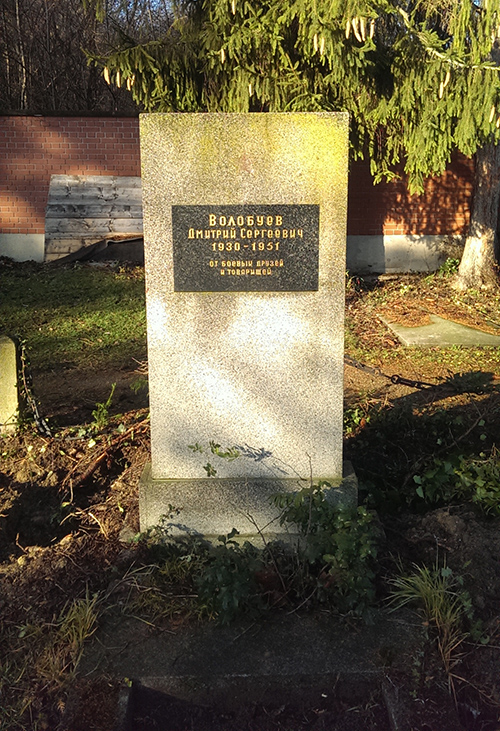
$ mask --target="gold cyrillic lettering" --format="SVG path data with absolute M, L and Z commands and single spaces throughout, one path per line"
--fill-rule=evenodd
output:
M 303 231 L 302 229 L 298 229 L 297 233 L 300 238 L 303 238 Z
M 244 217 L 240 215 L 240 216 L 237 217 L 237 225 L 239 226 L 243 226 L 244 224 Z
M 281 233 L 280 229 L 276 229 L 274 232 L 275 239 L 276 238 L 280 238 Z
M 259 226 L 262 226 L 264 222 L 264 216 L 257 216 L 256 218 L 258 227 Z
M 209 230 L 205 230 L 204 234 L 204 238 L 206 239 L 210 239 L 211 237 L 211 231 Z
M 273 238 L 273 232 L 270 228 L 267 232 L 267 237 L 269 238 Z
M 287 229 L 283 229 L 282 233 L 282 237 L 286 239 L 287 237 L 288 239 L 288 231 Z
M 254 224 L 254 216 L 247 216 L 246 220 L 247 226 L 253 226 Z
M 278 215 L 276 218 L 275 222 L 277 226 L 281 226 L 282 224 L 282 216 Z
M 225 216 L 220 216 L 219 219 L 219 225 L 224 227 L 225 225 L 226 227 L 226 220 L 227 220 Z
M 294 229 L 290 229 L 289 232 L 289 238 L 295 238 L 296 234 L 296 230 Z
M 203 230 L 196 230 L 196 239 L 201 238 L 203 238 Z
M 245 229 L 241 228 L 243 229 L 240 229 L 240 236 L 241 238 L 245 238 Z
M 190 228 L 188 232 L 188 239 L 194 239 L 195 235 L 194 232 L 194 228 Z
M 231 229 L 230 233 L 230 237 L 231 239 L 235 239 L 236 237 L 236 229 Z
M 267 216 L 266 221 L 267 226 L 272 226 L 273 222 L 273 217 L 271 216 Z
M 222 235 L 224 239 L 228 239 L 229 237 L 229 232 L 227 229 L 222 232 Z
M 235 226 L 236 224 L 235 220 L 233 216 L 230 216 L 228 220 L 227 226 Z
M 209 225 L 211 226 L 215 226 L 216 224 L 216 218 L 215 214 L 209 214 Z
M 284 261 L 285 260 L 281 259 L 279 261 L 279 266 L 282 267 L 284 266 Z

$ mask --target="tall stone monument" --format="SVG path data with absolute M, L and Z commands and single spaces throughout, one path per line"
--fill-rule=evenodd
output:
M 141 116 L 141 137 L 152 451 L 151 468 L 142 477 L 140 491 L 141 530 L 157 524 L 173 507 L 180 510 L 171 523 L 174 531 L 216 536 L 236 528 L 244 535 L 280 532 L 269 498 L 276 492 L 295 491 L 309 484 L 310 479 L 330 481 L 332 499 L 355 500 L 352 487 L 342 487 L 343 337 L 348 149 L 348 119 L 346 114 L 317 113 L 273 114 L 147 114 Z M 230 452 L 230 458 L 220 459 L 216 452 Z

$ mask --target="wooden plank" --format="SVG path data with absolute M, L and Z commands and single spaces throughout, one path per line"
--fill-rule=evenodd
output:
M 61 257 L 78 250 L 84 246 L 95 242 L 99 240 L 99 238 L 90 239 L 74 238 L 54 239 L 46 238 L 45 245 L 45 260 L 50 260 Z
M 142 204 L 142 195 L 140 189 L 119 189 L 115 188 L 99 189 L 92 188 L 87 190 L 82 189 L 77 193 L 73 193 L 66 195 L 59 193 L 56 195 L 49 194 L 48 201 L 48 205 L 74 203 L 79 204 L 107 202 L 112 202 L 117 200 L 139 204 Z
M 65 188 L 69 187 L 73 188 L 93 186 L 99 186 L 103 187 L 115 185 L 119 185 L 123 187 L 138 188 L 142 187 L 141 177 L 137 176 L 94 176 L 72 175 L 52 175 L 50 182 L 50 189 L 57 190 L 58 187 Z
M 51 260 L 72 252 L 97 241 L 115 235 L 142 235 L 142 189 L 140 177 L 56 175 L 51 178 L 45 221 L 46 243 L 46 259 Z
M 66 199 L 75 196 L 86 195 L 90 192 L 99 195 L 108 195 L 117 191 L 129 194 L 138 198 L 142 197 L 142 188 L 122 185 L 89 185 L 85 186 L 72 187 L 70 186 L 60 186 L 49 188 L 49 200 L 53 199 L 62 198 Z
M 118 203 L 136 205 L 142 205 L 142 195 L 132 190 L 128 189 L 123 191 L 114 191 L 112 195 L 107 196 L 98 193 L 94 190 L 81 194 L 69 196 L 49 196 L 48 202 L 47 206 L 58 205 L 102 205 L 106 203 Z
M 117 203 L 104 203 L 100 205 L 95 203 L 88 204 L 60 203 L 55 204 L 51 202 L 47 207 L 46 214 L 46 218 L 123 218 L 127 219 L 129 218 L 142 219 L 142 205 L 137 205 Z
M 87 202 L 93 199 L 97 202 L 104 200 L 112 201 L 121 198 L 139 203 L 142 199 L 142 191 L 140 178 L 123 178 L 112 177 L 106 178 L 102 176 L 99 182 L 90 182 L 83 177 L 75 183 L 60 181 L 51 179 L 48 198 L 49 204 L 61 202 Z M 95 180 L 99 180 L 98 176 L 93 176 Z M 130 185 L 126 181 L 131 181 Z
M 49 236 L 55 233 L 60 234 L 64 233 L 71 234 L 79 234 L 86 237 L 91 236 L 99 236 L 104 237 L 111 233 L 133 233 L 142 234 L 143 226 L 142 218 L 119 219 L 105 218 L 100 219 L 92 218 L 80 219 L 50 218 L 45 221 L 45 233 Z

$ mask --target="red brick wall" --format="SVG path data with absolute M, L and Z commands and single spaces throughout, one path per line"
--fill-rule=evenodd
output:
M 0 233 L 43 233 L 45 213 L 50 178 L 52 174 L 140 176 L 138 128 L 138 118 L 56 117 L 0 116 Z
M 0 233 L 43 233 L 49 181 L 52 174 L 111 175 L 140 176 L 138 118 L 129 118 L 0 116 Z M 424 196 L 409 196 L 403 180 L 373 186 L 367 163 L 351 163 L 349 181 L 348 235 L 408 234 L 462 234 L 467 226 L 472 185 L 472 162 L 458 155 L 442 178 L 427 181 Z
M 473 180 L 473 161 L 457 154 L 453 159 L 447 170 L 442 176 L 426 180 L 424 194 L 410 196 L 403 175 L 400 180 L 373 185 L 368 164 L 363 162 L 351 163 L 349 174 L 348 235 L 404 234 L 409 235 L 452 235 L 465 233 L 469 220 L 469 211 Z

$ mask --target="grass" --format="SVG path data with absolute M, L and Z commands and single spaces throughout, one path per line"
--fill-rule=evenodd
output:
M 69 687 L 74 678 L 83 653 L 84 644 L 97 628 L 98 610 L 98 595 L 91 597 L 87 593 L 84 597 L 72 600 L 63 608 L 58 618 L 52 623 L 39 622 L 17 626 L 0 626 L 0 639 L 2 643 L 2 655 L 0 659 L 0 730 L 26 729 L 25 720 L 29 718 L 31 731 L 46 731 L 49 727 L 45 713 L 39 710 L 38 698 L 44 694 L 49 694 L 54 698 L 60 698 L 62 703 Z
M 392 589 L 390 600 L 395 609 L 408 605 L 414 605 L 422 612 L 429 626 L 436 632 L 438 647 L 446 673 L 450 674 L 458 648 L 469 635 L 467 624 L 471 620 L 472 604 L 469 595 L 464 591 L 462 578 L 456 575 L 445 565 L 441 567 L 436 563 L 435 567 L 421 566 L 414 566 L 413 571 L 389 580 Z
M 64 268 L 39 268 L 27 271 L 19 266 L 0 268 L 1 316 L 2 329 L 6 334 L 18 337 L 26 343 L 32 367 L 39 372 L 57 367 L 94 368 L 119 367 L 135 358 L 144 359 L 146 332 L 144 274 L 142 269 L 107 269 L 75 264 Z

